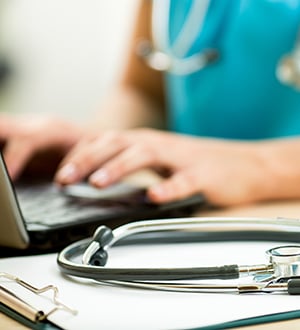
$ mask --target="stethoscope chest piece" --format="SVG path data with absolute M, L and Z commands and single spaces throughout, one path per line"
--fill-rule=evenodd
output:
M 288 245 L 276 247 L 271 249 L 266 252 L 269 258 L 269 262 L 273 265 L 274 275 L 277 278 L 281 278 L 300 277 L 300 245 Z
M 278 80 L 282 83 L 286 85 L 292 86 L 295 88 L 300 90 L 300 53 L 298 52 L 294 52 L 290 54 L 285 56 L 279 61 L 276 73 Z
M 161 51 L 155 50 L 149 42 L 143 39 L 138 45 L 136 51 L 137 55 L 144 60 L 148 67 L 157 71 L 165 71 L 177 75 L 187 75 L 199 71 L 203 69 L 209 65 L 216 62 L 220 58 L 219 50 L 212 48 L 205 49 L 201 52 L 193 55 L 182 59 L 181 58 L 177 58 L 166 53 Z

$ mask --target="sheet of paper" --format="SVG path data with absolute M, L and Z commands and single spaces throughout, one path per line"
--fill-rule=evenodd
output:
M 78 310 L 78 315 L 74 316 L 63 311 L 56 312 L 49 319 L 66 329 L 149 329 L 185 329 L 221 323 L 232 320 L 285 311 L 300 309 L 300 301 L 299 296 L 290 296 L 286 294 L 244 294 L 240 295 L 232 293 L 221 294 L 165 292 L 124 288 L 100 284 L 94 281 L 67 277 L 61 274 L 56 263 L 56 254 L 0 259 L 0 270 L 20 277 L 36 286 L 44 286 L 48 284 L 53 284 L 59 287 L 61 300 L 66 304 Z M 210 243 L 169 244 L 117 247 L 110 249 L 108 266 L 129 267 L 186 267 L 231 264 L 236 263 L 240 265 L 265 263 L 266 259 L 264 253 L 266 249 L 283 244 L 276 242 L 218 242 Z M 13 284 L 9 284 L 12 290 Z

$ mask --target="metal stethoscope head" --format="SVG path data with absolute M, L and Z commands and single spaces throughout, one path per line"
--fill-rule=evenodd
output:
M 300 45 L 298 41 L 295 51 L 282 57 L 278 64 L 276 73 L 278 80 L 284 84 L 292 86 L 299 90 L 300 88 Z
M 210 0 L 195 1 L 193 2 L 182 27 L 175 40 L 171 43 L 169 33 L 169 21 L 171 4 L 169 0 L 162 1 L 158 0 L 154 0 L 152 11 L 152 42 L 145 40 L 141 40 L 138 44 L 136 50 L 137 55 L 144 60 L 147 65 L 151 68 L 158 71 L 165 71 L 177 75 L 185 75 L 194 73 L 204 68 L 208 65 L 215 62 L 219 57 L 219 51 L 215 48 L 211 47 L 203 49 L 199 52 L 190 55 L 189 53 L 198 35 L 201 31 L 210 2 Z
M 201 70 L 207 66 L 217 61 L 219 57 L 219 50 L 212 48 L 205 49 L 200 53 L 195 54 L 189 57 L 183 58 L 177 58 L 171 55 L 159 50 L 155 50 L 150 42 L 146 40 L 141 40 L 138 44 L 136 51 L 138 56 L 144 60 L 147 66 L 157 71 L 163 71 L 170 72 L 177 75 L 185 75 L 193 73 Z
M 289 245 L 281 246 L 270 249 L 266 252 L 268 259 L 267 264 L 249 265 L 226 265 L 214 267 L 168 268 L 113 268 L 105 267 L 108 257 L 108 251 L 112 246 L 130 236 L 135 237 L 137 243 L 144 243 L 145 237 L 138 239 L 138 235 L 156 232 L 162 234 L 161 238 L 163 239 L 178 233 L 189 239 L 190 235 L 194 238 L 209 240 L 226 240 L 242 236 L 246 239 L 264 238 L 266 240 L 285 240 L 296 241 L 300 231 L 300 221 L 296 219 L 227 218 L 177 218 L 179 219 L 155 220 L 150 220 L 134 222 L 124 225 L 112 230 L 105 226 L 100 226 L 95 232 L 94 237 L 71 244 L 59 253 L 57 261 L 62 272 L 69 275 L 93 279 L 102 282 L 118 285 L 142 288 L 175 291 L 202 292 L 219 292 L 236 291 L 240 293 L 261 292 L 287 292 L 291 294 L 300 294 L 300 245 Z M 211 283 L 211 280 L 234 280 L 242 277 L 252 277 L 250 283 L 244 284 L 230 284 Z M 209 283 L 202 282 L 209 279 Z M 78 262 L 79 255 L 82 260 Z
M 142 40 L 138 44 L 136 51 L 137 55 L 144 60 L 147 66 L 157 71 L 168 72 L 177 75 L 187 75 L 199 71 L 212 64 L 218 61 L 220 57 L 220 53 L 218 49 L 214 48 L 209 48 L 205 49 L 201 52 L 185 58 L 180 59 L 170 55 L 162 51 L 156 50 L 150 42 L 146 40 Z M 300 87 L 300 49 L 296 49 L 295 51 L 282 57 L 277 64 L 276 73 L 277 79 L 284 85 L 292 86 L 299 91 Z M 299 44 L 296 48 L 300 48 Z

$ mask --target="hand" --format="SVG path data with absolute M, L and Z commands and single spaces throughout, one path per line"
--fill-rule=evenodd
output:
M 4 145 L 3 150 L 3 154 L 11 179 L 16 180 L 25 169 L 30 169 L 36 173 L 33 174 L 47 173 L 52 170 L 52 174 L 63 157 L 79 139 L 82 133 L 80 129 L 74 125 L 63 120 L 52 116 L 51 117 L 39 116 L 36 114 L 17 115 L 13 116 L 8 114 L 0 113 L 0 142 Z
M 117 181 L 126 175 L 143 168 L 153 168 L 168 175 L 161 183 L 156 184 L 148 189 L 148 195 L 151 200 L 158 203 L 167 202 L 190 196 L 195 193 L 202 192 L 211 203 L 219 205 L 233 205 L 263 199 L 268 193 L 264 187 L 263 182 L 267 177 L 263 167 L 264 159 L 259 151 L 258 143 L 237 142 L 213 139 L 202 139 L 145 129 L 114 132 L 105 132 L 93 137 L 86 138 L 71 151 L 63 161 L 54 179 L 61 185 L 74 183 L 88 177 L 91 184 L 97 187 L 104 187 Z

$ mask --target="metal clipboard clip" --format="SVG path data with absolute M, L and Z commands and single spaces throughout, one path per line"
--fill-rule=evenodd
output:
M 37 309 L 17 296 L 17 295 L 1 285 L 0 286 L 0 303 L 4 305 L 27 319 L 35 323 L 42 322 L 46 320 L 48 316 L 54 313 L 59 310 L 63 310 L 72 314 L 76 316 L 77 311 L 67 306 L 60 301 L 58 297 L 58 288 L 53 285 L 49 285 L 41 288 L 37 288 L 17 277 L 13 275 L 4 272 L 0 272 L 0 278 L 4 278 L 13 281 L 18 284 L 27 289 L 35 294 L 39 295 L 47 291 L 53 291 L 53 295 L 51 299 L 54 306 L 50 311 L 46 312 Z

